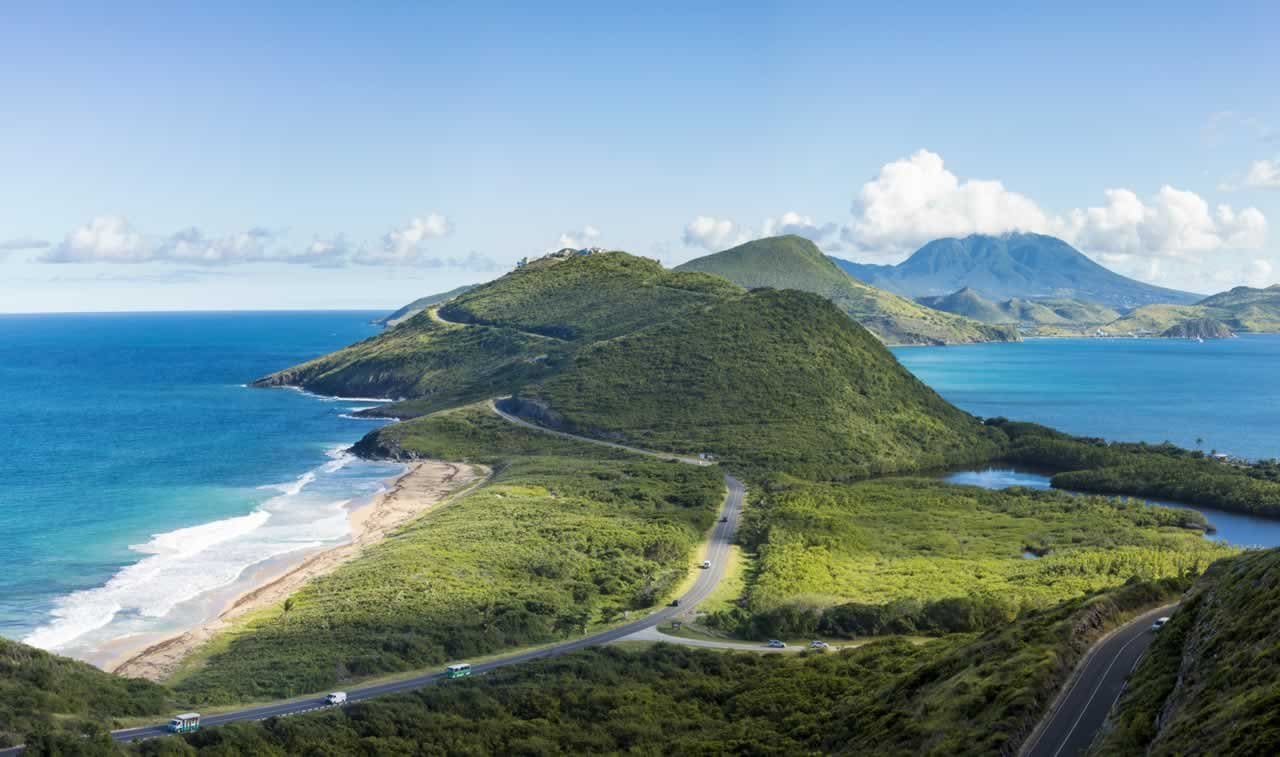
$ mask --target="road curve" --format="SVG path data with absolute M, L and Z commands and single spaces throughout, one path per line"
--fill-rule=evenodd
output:
M 1019 757 L 1066 757 L 1082 754 L 1090 747 L 1124 688 L 1128 677 L 1154 638 L 1150 627 L 1156 618 L 1170 614 L 1177 604 L 1171 604 L 1146 612 L 1104 637 L 1089 650 L 1049 712 L 1037 727 L 1019 752 Z
M 712 567 L 700 571 L 691 588 L 681 597 L 679 606 L 664 607 L 644 617 L 596 634 L 489 662 L 473 665 L 474 673 L 483 673 L 510 665 L 559 656 L 588 647 L 607 644 L 655 626 L 694 607 L 708 596 L 723 578 L 730 548 L 739 521 L 745 490 L 743 483 L 725 473 L 727 493 L 709 539 L 706 555 Z M 215 726 L 233 722 L 259 720 L 276 716 L 295 714 L 323 708 L 325 704 L 321 696 L 267 704 L 202 717 L 202 726 Z M 441 671 L 392 682 L 348 689 L 348 701 L 358 701 L 433 685 L 446 679 Z M 502 412 L 493 405 L 493 410 L 507 421 L 542 432 L 664 459 L 674 459 L 688 464 L 707 465 L 705 460 L 629 447 L 543 428 Z M 124 742 L 169 735 L 162 724 L 112 731 L 113 740 Z M 0 751 L 0 755 L 19 754 L 20 748 Z

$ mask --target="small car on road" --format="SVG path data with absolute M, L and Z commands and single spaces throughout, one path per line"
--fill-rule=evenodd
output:
M 346 704 L 348 698 L 345 692 L 338 691 L 328 694 L 325 701 L 327 706 L 336 706 Z
M 705 569 L 709 569 L 711 566 L 711 562 L 708 560 L 704 560 L 701 564 L 701 568 Z
M 1169 622 L 1170 618 L 1166 616 L 1167 617 L 1160 617 L 1152 624 L 1151 629 L 1154 632 L 1161 630 L 1165 625 Z
M 775 648 L 779 649 L 786 648 L 786 643 L 780 640 L 774 639 L 769 640 L 767 646 L 770 648 Z
M 827 642 L 820 640 L 814 640 L 810 642 L 809 648 L 812 649 L 822 651 L 828 650 L 830 646 Z

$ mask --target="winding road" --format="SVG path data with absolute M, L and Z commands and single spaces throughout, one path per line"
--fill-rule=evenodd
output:
M 1019 751 L 1019 757 L 1068 757 L 1085 753 L 1094 741 L 1124 689 L 1128 677 L 1154 638 L 1151 626 L 1156 619 L 1173 611 L 1177 604 L 1160 607 L 1146 612 L 1102 638 L 1090 649 L 1049 711 Z
M 693 608 L 711 593 L 723 577 L 730 547 L 739 521 L 745 489 L 739 480 L 727 474 L 724 478 L 727 494 L 709 538 L 705 558 L 711 562 L 710 569 L 700 570 L 692 586 L 679 600 L 679 606 L 667 606 L 644 617 L 604 631 L 566 642 L 474 665 L 473 673 L 483 673 L 503 667 L 562 655 L 588 647 L 611 643 L 652 628 Z M 322 709 L 326 706 L 323 697 L 310 697 L 261 705 L 202 717 L 202 726 L 212 726 L 241 721 L 252 721 Z M 396 681 L 348 689 L 348 701 L 358 701 L 412 690 L 446 681 L 442 665 L 441 671 Z M 501 411 L 491 402 L 495 413 L 512 423 L 538 431 L 635 453 L 697 465 L 708 465 L 707 460 L 640 449 L 543 428 Z M 169 735 L 165 724 L 112 731 L 112 738 L 120 743 Z M 20 754 L 21 747 L 0 750 L 0 756 Z

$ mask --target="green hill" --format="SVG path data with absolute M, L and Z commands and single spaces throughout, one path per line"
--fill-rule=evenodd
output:
M 1180 339 L 1211 339 L 1230 338 L 1234 336 L 1233 332 L 1222 322 L 1212 318 L 1201 318 L 1182 322 L 1164 331 L 1160 336 L 1165 338 Z
M 391 327 L 398 325 L 431 306 L 443 303 L 474 288 L 476 285 L 466 285 L 441 293 L 419 298 L 382 318 L 371 321 L 376 325 Z
M 990 324 L 1016 324 L 1023 328 L 1047 327 L 1051 330 L 1082 329 L 1108 323 L 1119 317 L 1119 313 L 1105 306 L 1067 298 L 1026 299 L 1014 297 L 1002 302 L 991 301 L 974 289 L 966 287 L 948 295 L 918 298 L 920 303 L 932 308 L 961 315 Z
M 525 391 L 513 402 L 518 411 L 545 422 L 608 438 L 621 438 L 651 448 L 716 452 L 736 466 L 828 478 L 855 478 L 884 472 L 931 468 L 992 457 L 998 435 L 941 398 L 901 366 L 883 345 L 824 298 L 799 291 L 761 289 L 684 315 L 635 334 L 592 345 L 577 355 L 561 374 Z
M 1215 563 L 1198 581 L 1157 638 L 1131 678 L 1099 753 L 1167 755 L 1188 754 L 1245 755 L 1276 754 L 1280 747 L 1280 615 L 1280 549 L 1249 553 Z
M 910 297 L 938 296 L 969 286 L 983 292 L 989 297 L 1039 299 L 1049 297 L 1065 297 L 1100 303 L 1115 308 L 1125 309 L 1153 303 L 1192 304 L 1200 295 L 1155 286 L 1134 280 L 1108 270 L 1060 239 L 1032 233 L 1013 233 L 999 236 L 979 235 L 935 240 L 923 246 L 904 261 L 895 265 L 862 264 L 836 259 L 837 264 L 850 275 L 871 285 Z
M 438 311 L 431 308 L 378 335 L 338 351 L 258 380 L 256 386 L 295 386 L 323 394 L 359 397 L 387 397 L 412 400 L 393 411 L 403 415 L 414 415 L 508 393 L 526 382 L 552 376 L 583 343 L 632 331 L 742 291 L 725 280 L 708 275 L 667 271 L 658 262 L 618 252 L 562 259 L 548 258 L 531 264 L 453 298 Z
M 121 678 L 104 672 L 90 665 L 48 653 L 32 647 L 0 637 L 0 748 L 24 742 L 33 747 L 37 744 L 29 736 L 37 734 L 41 744 L 53 746 L 41 753 L 63 753 L 55 750 L 64 738 L 72 747 L 79 743 L 80 733 L 96 733 L 100 727 L 118 717 L 156 715 L 166 712 L 170 708 L 168 692 L 160 686 L 142 680 Z
M 1103 330 L 1116 335 L 1139 333 L 1160 334 L 1184 322 L 1211 319 L 1219 321 L 1235 333 L 1280 333 L 1280 284 L 1261 289 L 1240 287 L 1208 297 L 1192 306 L 1152 305 L 1139 308 L 1106 326 Z
M 677 267 L 677 271 L 699 271 L 719 275 L 748 289 L 759 288 L 796 289 L 822 295 L 884 341 L 891 344 L 926 344 L 1016 340 L 1016 333 L 1007 329 L 995 328 L 926 307 L 894 294 L 868 285 L 847 275 L 810 240 L 793 235 L 752 241 L 728 250 L 693 260 Z

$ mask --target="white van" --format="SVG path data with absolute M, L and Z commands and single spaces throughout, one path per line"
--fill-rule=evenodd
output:
M 330 706 L 338 706 L 346 703 L 348 698 L 346 692 L 331 692 L 326 698 L 326 704 Z
M 704 560 L 701 564 L 701 568 L 705 569 L 709 569 L 711 566 L 711 562 L 708 560 Z

